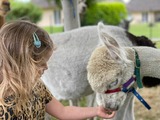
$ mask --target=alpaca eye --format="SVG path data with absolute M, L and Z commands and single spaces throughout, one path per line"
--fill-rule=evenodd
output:
M 112 82 L 109 86 L 109 88 L 111 88 L 117 85 L 118 83 L 118 78 L 116 81 Z

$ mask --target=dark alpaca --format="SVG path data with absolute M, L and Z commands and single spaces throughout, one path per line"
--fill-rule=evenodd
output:
M 143 77 L 142 81 L 144 86 L 150 88 L 151 87 L 155 87 L 159 85 L 160 85 L 160 79 L 152 77 L 144 76 L 146 77 Z
M 156 48 L 155 43 L 154 43 L 148 38 L 144 36 L 136 36 L 126 31 L 127 37 L 130 39 L 134 46 L 148 46 Z

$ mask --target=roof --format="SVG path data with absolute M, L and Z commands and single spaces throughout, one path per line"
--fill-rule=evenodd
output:
M 129 0 L 131 1 L 127 4 L 127 8 L 129 12 L 141 12 L 156 11 L 160 11 L 160 0 Z
M 32 3 L 40 7 L 41 8 L 51 8 L 56 7 L 56 5 L 55 0 L 31 0 Z M 50 2 L 49 3 L 49 1 L 50 1 Z

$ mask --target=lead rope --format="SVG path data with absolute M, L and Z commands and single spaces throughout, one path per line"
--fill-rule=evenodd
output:
M 137 80 L 135 80 L 137 84 L 138 88 L 143 88 L 143 86 L 140 75 L 140 67 L 141 65 L 139 57 L 137 52 L 134 48 L 135 54 L 135 69 L 134 74 L 136 78 L 135 79 Z M 149 110 L 152 108 L 149 106 L 149 105 L 141 96 L 136 90 L 134 87 L 130 88 L 128 88 L 126 87 L 130 85 L 128 83 L 127 85 L 123 85 L 122 91 L 126 93 L 131 92 L 135 95 L 140 102 Z M 132 79 L 131 83 L 133 81 Z M 133 76 L 132 78 L 134 78 Z
M 136 90 L 134 87 L 130 87 L 132 88 L 129 87 L 136 81 L 138 88 L 143 88 L 143 86 L 140 75 L 140 60 L 137 52 L 134 48 L 135 52 L 135 69 L 134 74 L 127 82 L 122 85 L 122 88 L 119 88 L 121 87 L 111 90 L 109 90 L 105 91 L 105 94 L 107 94 L 123 91 L 125 93 L 127 93 L 132 92 L 143 105 L 149 110 L 152 108 L 149 106 L 149 105 L 141 96 Z

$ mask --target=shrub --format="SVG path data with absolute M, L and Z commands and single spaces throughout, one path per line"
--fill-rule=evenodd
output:
M 120 2 L 100 2 L 98 3 L 97 3 L 91 6 L 87 9 L 85 15 L 84 13 L 84 17 L 83 15 L 81 21 L 82 26 L 87 25 L 94 25 L 98 23 L 100 21 L 104 22 L 106 24 L 114 25 L 118 25 L 122 20 L 126 18 L 127 14 L 127 12 L 125 4 L 124 4 Z
M 20 2 L 11 2 L 11 10 L 6 17 L 7 21 L 12 20 L 21 19 L 19 18 L 28 19 L 33 22 L 36 23 L 41 19 L 42 14 L 42 10 L 38 7 L 29 2 L 28 3 Z

